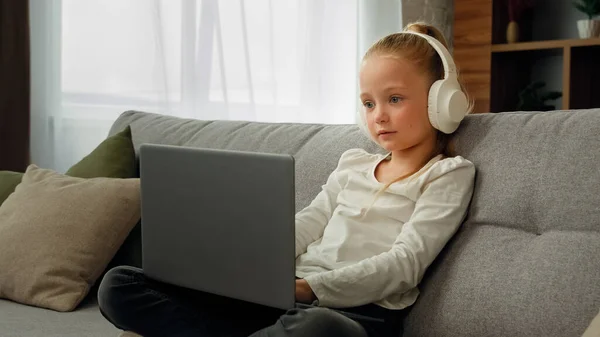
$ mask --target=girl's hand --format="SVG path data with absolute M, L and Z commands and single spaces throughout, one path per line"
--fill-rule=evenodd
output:
M 295 288 L 295 292 L 296 300 L 299 302 L 309 304 L 316 300 L 316 296 L 309 285 L 307 281 L 303 279 L 299 279 L 295 281 L 296 286 Z

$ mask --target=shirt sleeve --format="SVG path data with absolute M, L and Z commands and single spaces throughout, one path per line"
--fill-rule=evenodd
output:
M 397 293 L 403 293 L 417 286 L 428 267 L 457 230 L 464 219 L 472 196 L 475 172 L 473 164 L 465 160 L 464 163 L 430 181 L 424 188 L 423 192 L 416 202 L 412 216 L 403 226 L 391 249 L 386 252 L 339 269 L 309 276 L 306 279 L 319 301 L 319 305 L 339 308 L 357 306 L 375 302 Z
M 337 205 L 337 197 L 342 189 L 344 182 L 344 175 L 343 170 L 349 165 L 356 164 L 357 160 L 359 161 L 364 160 L 364 151 L 359 149 L 350 149 L 343 153 L 340 158 L 336 169 L 330 174 L 326 183 L 322 186 L 322 190 L 309 205 L 296 214 L 295 219 L 295 256 L 296 258 L 307 251 L 309 245 L 321 238 L 328 223 Z

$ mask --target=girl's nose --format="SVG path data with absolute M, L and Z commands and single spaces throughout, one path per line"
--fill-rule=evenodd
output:
M 388 118 L 388 115 L 384 108 L 378 107 L 377 106 L 375 113 L 375 122 L 381 124 L 379 123 L 383 123 L 387 122 Z

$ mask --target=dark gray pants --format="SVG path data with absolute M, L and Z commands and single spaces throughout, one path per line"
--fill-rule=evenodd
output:
M 386 323 L 354 320 L 332 310 L 324 308 L 294 309 L 284 311 L 182 288 L 152 280 L 144 275 L 141 269 L 130 267 L 117 267 L 110 270 L 104 277 L 100 285 L 98 293 L 99 306 L 103 315 L 119 329 L 135 332 L 145 337 L 161 336 L 194 337 L 208 336 L 213 337 L 322 337 L 400 337 L 402 320 L 406 311 L 388 310 L 373 304 L 354 308 L 345 308 L 344 311 L 383 318 Z

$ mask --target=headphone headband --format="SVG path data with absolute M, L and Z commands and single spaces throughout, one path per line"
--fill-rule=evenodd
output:
M 433 37 L 425 34 L 409 31 L 403 31 L 402 34 L 410 34 L 419 36 L 425 39 L 436 51 L 440 57 L 443 65 L 444 71 L 444 78 L 446 79 L 450 77 L 456 78 L 456 67 L 454 63 L 453 59 L 448 50 L 442 43 Z

